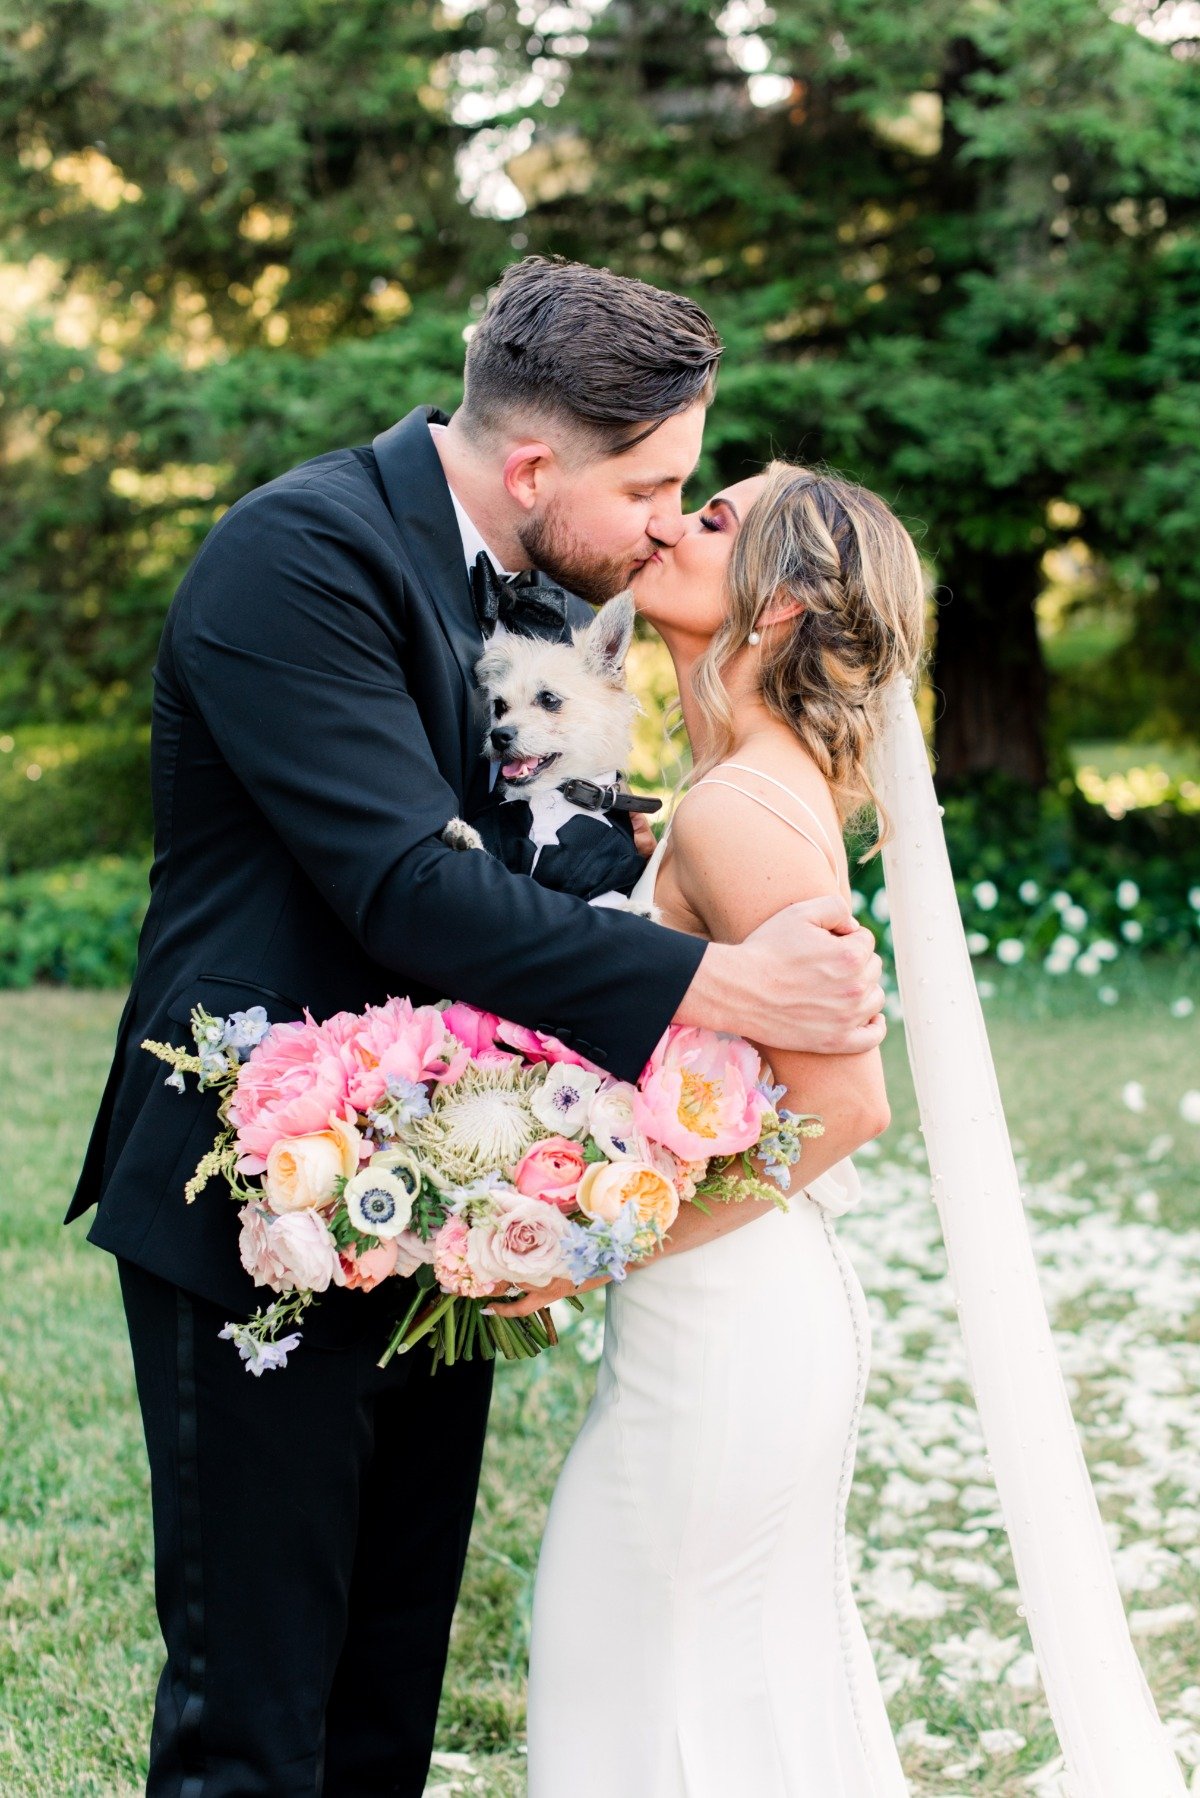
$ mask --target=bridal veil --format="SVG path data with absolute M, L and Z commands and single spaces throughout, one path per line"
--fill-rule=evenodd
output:
M 896 967 L 909 1054 L 937 1206 L 971 1379 L 1034 1649 L 1074 1798 L 1185 1798 L 1186 1786 L 1137 1660 L 1042 1298 L 1014 1159 L 962 925 L 921 727 L 908 681 L 897 679 L 887 692 L 887 722 L 874 754 L 874 781 L 895 833 L 883 852 Z

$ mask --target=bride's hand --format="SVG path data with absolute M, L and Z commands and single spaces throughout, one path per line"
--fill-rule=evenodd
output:
M 487 1310 L 502 1316 L 522 1317 L 545 1308 L 558 1300 L 582 1293 L 609 1283 L 611 1276 L 606 1274 L 597 1276 L 578 1287 L 566 1279 L 558 1279 L 545 1286 L 529 1289 L 519 1297 L 510 1300 L 494 1299 L 489 1301 Z
M 649 859 L 654 853 L 657 843 L 654 833 L 647 816 L 642 813 L 633 813 L 632 818 L 632 828 L 635 847 L 644 859 Z

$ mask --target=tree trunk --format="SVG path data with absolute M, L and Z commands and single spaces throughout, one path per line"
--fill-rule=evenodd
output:
M 938 782 L 947 786 L 995 771 L 1036 789 L 1049 781 L 1046 741 L 1047 680 L 1034 607 L 1041 585 L 1040 558 L 1026 554 L 1003 557 L 960 548 L 943 568 L 933 672 L 937 696 L 936 750 Z

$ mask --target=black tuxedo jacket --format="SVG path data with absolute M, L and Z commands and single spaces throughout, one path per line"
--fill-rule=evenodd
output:
M 237 1207 L 218 1182 L 186 1206 L 182 1188 L 215 1130 L 214 1097 L 164 1086 L 165 1067 L 138 1047 L 144 1037 L 189 1043 L 188 1014 L 198 1001 L 214 1014 L 262 1003 L 272 1021 L 327 1015 L 407 992 L 417 1002 L 452 996 L 553 1034 L 626 1079 L 635 1079 L 693 977 L 704 943 L 541 886 L 484 855 L 449 851 L 438 837 L 448 818 L 478 809 L 488 790 L 472 668 L 482 646 L 450 494 L 426 424 L 445 415 L 420 406 L 367 447 L 339 450 L 307 462 L 242 498 L 213 528 L 184 577 L 167 615 L 154 675 L 152 756 L 155 844 L 150 903 L 114 1061 L 68 1221 L 99 1202 L 89 1240 L 191 1291 L 244 1314 L 272 1295 L 254 1287 L 237 1262 Z M 318 1310 L 347 1298 L 368 1310 L 377 1295 L 329 1294 Z
M 532 825 L 532 810 L 527 800 L 503 799 L 493 793 L 490 801 L 470 819 L 486 845 L 510 870 L 531 876 L 541 885 L 590 900 L 614 890 L 629 895 L 646 866 L 636 846 L 630 814 L 618 811 L 603 815 L 581 811 L 569 817 L 559 830 L 556 842 L 543 845 L 539 854 L 529 835 Z

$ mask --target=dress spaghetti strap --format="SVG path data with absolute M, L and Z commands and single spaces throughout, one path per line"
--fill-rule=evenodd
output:
M 820 851 L 830 863 L 836 881 L 841 887 L 841 873 L 828 836 L 815 811 L 808 803 L 781 782 L 757 769 L 741 764 L 726 762 L 717 765 L 713 772 L 705 775 L 691 788 L 685 790 L 676 803 L 676 809 L 689 794 L 705 784 L 722 785 L 757 803 L 778 818 Z M 721 769 L 734 769 L 755 775 L 777 787 L 810 814 L 819 834 L 819 838 L 759 795 L 749 791 L 741 784 L 719 778 Z

